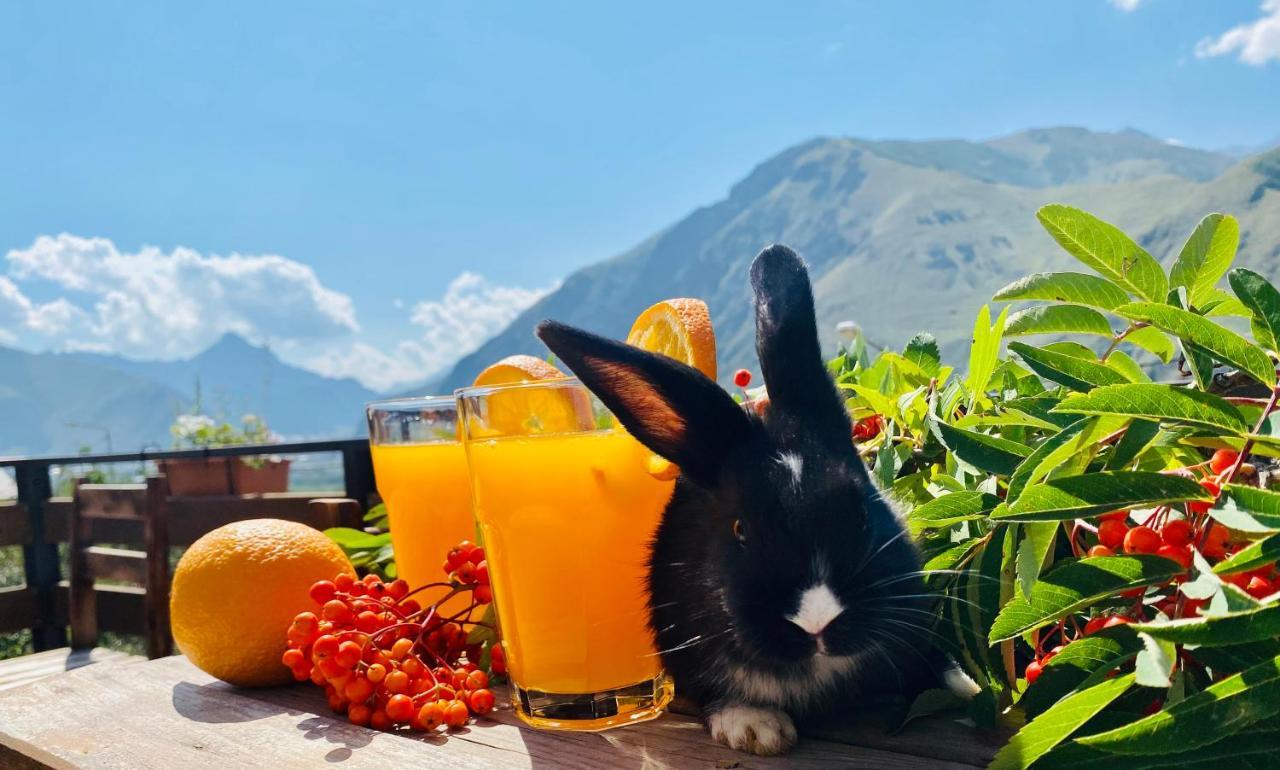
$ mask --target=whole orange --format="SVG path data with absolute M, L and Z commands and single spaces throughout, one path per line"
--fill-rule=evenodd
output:
M 286 632 L 296 613 L 313 608 L 309 595 L 310 586 L 319 579 L 332 579 L 340 573 L 355 574 L 344 552 L 322 532 L 299 523 L 275 519 L 256 519 L 227 524 L 201 537 L 182 555 L 173 576 L 170 600 L 171 630 L 179 648 L 196 666 L 212 676 L 238 686 L 257 687 L 281 684 L 293 680 L 290 671 L 279 662 L 286 648 Z

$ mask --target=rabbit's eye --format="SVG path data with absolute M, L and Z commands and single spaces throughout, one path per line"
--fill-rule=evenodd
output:
M 741 520 L 734 519 L 732 526 L 732 531 L 735 538 L 741 543 L 745 543 L 745 534 Z

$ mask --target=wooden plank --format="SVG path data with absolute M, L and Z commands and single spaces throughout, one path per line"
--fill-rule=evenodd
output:
M 144 514 L 146 484 L 117 484 L 110 485 L 80 484 L 77 489 L 81 515 L 87 518 L 116 519 L 141 519 Z
M 786 757 L 761 758 L 739 753 L 714 743 L 696 721 L 679 715 L 603 733 L 569 733 L 534 731 L 522 725 L 505 706 L 494 719 L 448 735 L 388 734 L 352 726 L 328 713 L 321 690 L 307 685 L 251 691 L 239 690 L 211 679 L 179 656 L 142 663 L 105 663 L 54 676 L 0 693 L 0 742 L 16 756 L 31 757 L 22 748 L 36 746 L 47 766 L 156 768 L 305 767 L 344 762 L 349 767 L 387 767 L 399 764 L 425 768 L 586 768 L 609 767 L 684 768 L 735 767 L 744 769 L 846 767 L 925 770 L 967 770 L 973 765 L 850 746 L 807 737 Z
M 69 648 L 59 648 L 52 650 L 0 661 L 0 691 L 23 685 L 44 677 L 61 673 L 92 664 L 110 660 L 115 661 L 144 660 L 139 656 L 133 656 L 123 652 L 102 648 L 95 648 L 83 650 L 73 650 Z
M 211 530 L 230 522 L 248 519 L 269 517 L 301 522 L 321 529 L 343 523 L 331 523 L 328 515 L 320 515 L 310 509 L 309 501 L 325 497 L 325 493 L 279 493 L 262 495 L 167 498 L 170 545 L 187 546 Z M 141 521 L 98 519 L 93 522 L 93 542 L 125 544 L 141 544 L 143 540 Z M 70 537 L 71 498 L 54 496 L 45 503 L 45 539 L 49 542 L 67 542 Z
M 148 569 L 146 552 L 142 551 L 99 546 L 90 546 L 84 550 L 91 576 L 97 580 L 112 580 L 141 585 L 146 584 Z
M 35 623 L 37 616 L 37 606 L 35 592 L 28 587 L 26 585 L 0 588 L 0 632 L 12 632 L 32 627 Z
M 0 546 L 27 546 L 31 544 L 31 530 L 29 524 L 29 514 L 25 506 L 21 503 L 0 505 Z
M 139 635 L 144 635 L 147 627 L 145 599 L 145 591 L 142 587 L 98 585 L 94 591 L 98 621 L 100 631 Z M 56 617 L 58 622 L 65 627 L 69 622 L 69 581 L 62 581 L 59 585 L 56 594 Z

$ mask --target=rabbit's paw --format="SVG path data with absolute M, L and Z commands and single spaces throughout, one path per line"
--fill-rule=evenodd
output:
M 796 743 L 797 733 L 791 718 L 784 711 L 743 705 L 730 705 L 713 712 L 708 719 L 708 727 L 714 739 L 734 749 L 760 755 L 775 755 L 785 753 Z

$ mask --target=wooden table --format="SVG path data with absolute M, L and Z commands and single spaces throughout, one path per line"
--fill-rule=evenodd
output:
M 79 767 L 144 769 L 320 767 L 333 764 L 346 768 L 596 768 L 775 768 L 779 767 L 966 768 L 985 766 L 1004 738 L 945 719 L 920 720 L 893 736 L 880 725 L 863 723 L 804 738 L 790 756 L 765 759 L 735 752 L 712 742 L 697 720 L 672 713 L 652 722 L 593 735 L 536 731 L 525 727 L 508 708 L 497 711 L 493 718 L 452 734 L 381 733 L 348 724 L 330 712 L 318 687 L 300 685 L 264 690 L 240 690 L 212 679 L 179 656 L 152 661 L 105 661 L 0 692 L 0 767 Z

